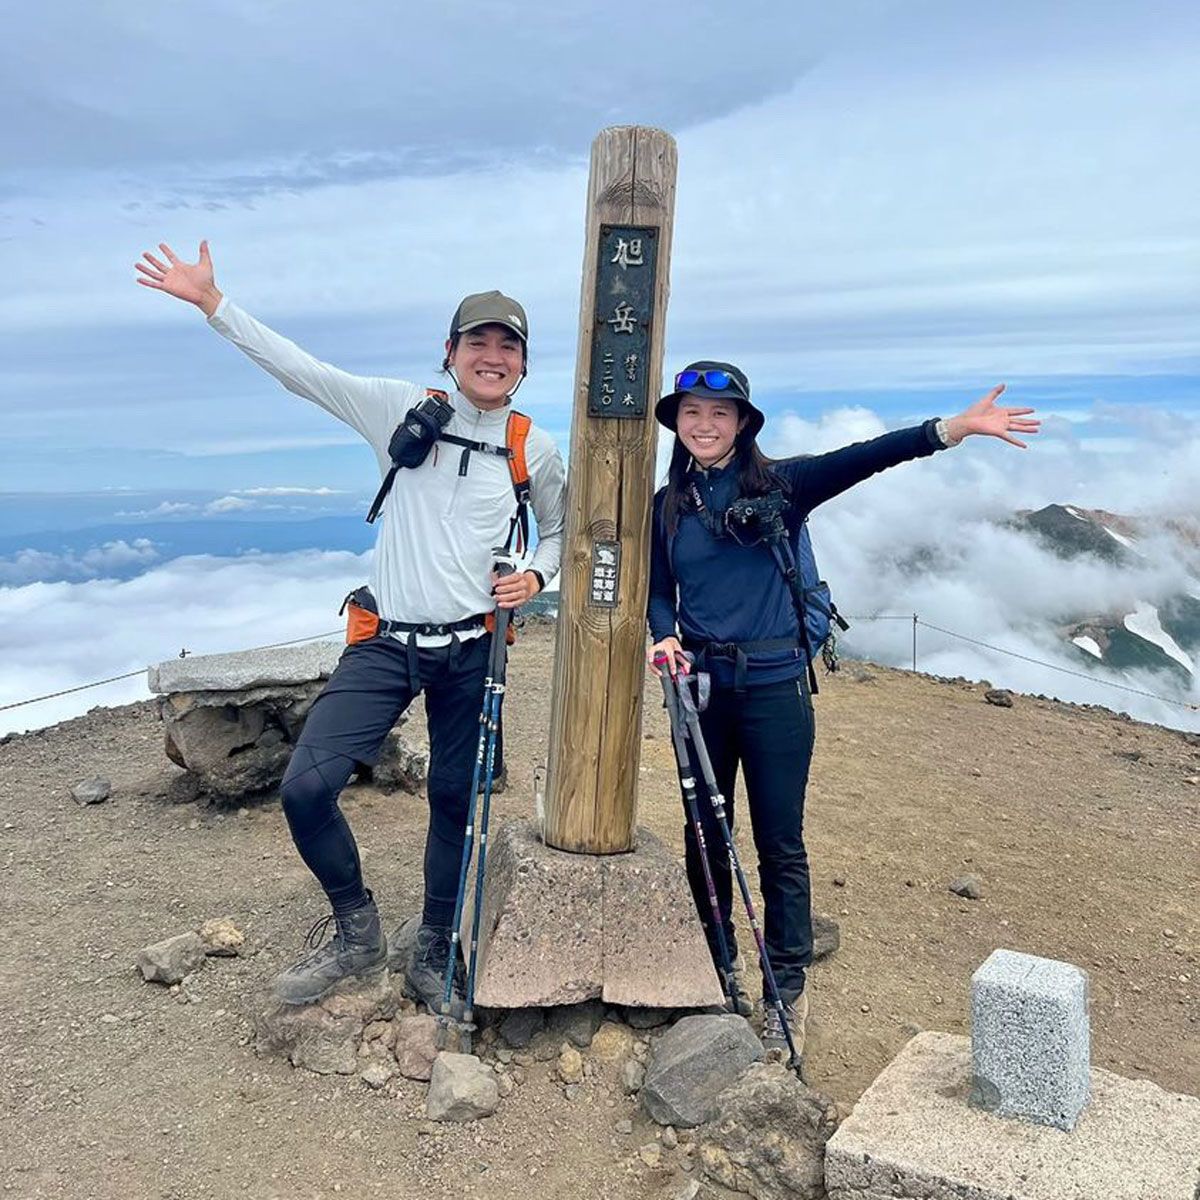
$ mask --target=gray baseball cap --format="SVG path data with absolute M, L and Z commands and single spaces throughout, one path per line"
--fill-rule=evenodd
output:
M 525 311 L 518 302 L 496 290 L 468 295 L 460 303 L 454 314 L 450 327 L 450 338 L 486 324 L 499 324 L 509 329 L 527 343 L 528 337 L 528 323 Z

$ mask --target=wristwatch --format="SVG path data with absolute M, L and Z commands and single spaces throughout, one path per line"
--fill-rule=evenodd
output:
M 534 575 L 538 583 L 539 592 L 545 590 L 545 579 L 541 572 L 535 569 L 530 568 L 527 572 Z

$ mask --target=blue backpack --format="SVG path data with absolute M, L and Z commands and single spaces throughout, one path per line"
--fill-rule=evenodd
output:
M 843 630 L 848 629 L 848 624 L 841 616 L 833 602 L 829 586 L 819 575 L 808 527 L 808 518 L 804 517 L 799 527 L 795 541 L 795 553 L 803 598 L 802 613 L 798 612 L 802 617 L 808 658 L 811 663 L 819 653 L 823 653 L 831 670 L 836 669 L 836 659 L 832 644 L 828 645 L 834 622 Z

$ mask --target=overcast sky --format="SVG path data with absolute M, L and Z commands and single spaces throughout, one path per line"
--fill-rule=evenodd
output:
M 1192 1 L 1016 0 L 994 7 L 935 0 L 723 4 L 676 0 L 630 10 L 575 2 L 322 5 L 310 0 L 216 0 L 208 4 L 64 1 L 7 7 L 0 58 L 0 492 L 112 492 L 102 511 L 127 521 L 350 512 L 373 490 L 374 458 L 350 430 L 283 391 L 207 328 L 197 311 L 133 283 L 139 253 L 166 240 L 188 258 L 209 238 L 221 288 L 245 307 L 320 356 L 351 370 L 435 383 L 448 316 L 463 293 L 498 286 L 523 300 L 532 319 L 531 372 L 519 403 L 568 447 L 589 142 L 604 125 L 657 124 L 678 139 L 679 171 L 666 369 L 706 356 L 742 364 L 769 419 L 763 441 L 770 453 L 815 451 L 963 406 L 999 380 L 1050 419 L 1031 451 L 977 444 L 888 475 L 833 503 L 813 524 L 819 556 L 847 611 L 903 610 L 1046 657 L 1062 652 L 1046 632 L 1067 600 L 1120 606 L 1185 581 L 1144 570 L 1135 581 L 1058 567 L 994 528 L 997 517 L 1056 501 L 1127 512 L 1200 512 L 1200 7 Z M 247 646 L 280 586 L 294 599 L 286 634 L 316 633 L 367 564 L 350 554 L 160 563 L 161 549 L 136 538 L 48 559 L 12 553 L 24 531 L 82 522 L 90 497 L 44 502 L 0 494 L 6 670 L 0 698 L 104 676 L 175 652 Z M 1001 665 L 931 641 L 929 669 L 1006 678 Z M 933 543 L 946 549 L 943 574 L 920 579 L 893 568 L 909 548 Z M 129 688 L 20 713 L 34 724 L 141 690 Z M 881 659 L 903 661 L 901 650 L 860 624 L 854 633 Z
M 630 13 L 582 3 L 395 5 L 228 0 L 206 5 L 65 2 L 10 11 L 0 52 L 0 263 L 7 283 L 0 301 L 0 491 L 143 487 L 360 487 L 373 459 L 349 431 L 285 393 L 204 327 L 196 311 L 132 283 L 139 252 L 163 239 L 190 256 L 209 237 L 221 287 L 246 307 L 327 359 L 354 370 L 433 382 L 448 315 L 463 292 L 499 285 L 525 301 L 533 324 L 532 373 L 520 401 L 567 446 L 589 143 L 599 127 L 624 121 L 664 126 L 678 138 L 680 162 L 667 368 L 707 355 L 743 363 L 767 411 L 812 421 L 831 408 L 862 403 L 893 424 L 964 404 L 995 381 L 1074 420 L 1074 438 L 1137 454 L 1134 408 L 1196 414 L 1198 354 L 1200 10 L 1194 3 L 1032 2 L 983 7 L 950 0 L 729 5 L 665 2 Z

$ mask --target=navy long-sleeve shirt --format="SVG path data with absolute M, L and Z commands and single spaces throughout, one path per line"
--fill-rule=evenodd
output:
M 665 487 L 655 494 L 648 620 L 654 642 L 679 633 L 686 647 L 706 643 L 740 643 L 789 638 L 798 642 L 793 649 L 746 653 L 747 685 L 755 686 L 801 676 L 805 669 L 797 612 L 789 589 L 767 545 L 744 547 L 728 537 L 716 538 L 700 515 L 681 505 L 676 532 L 668 535 L 662 516 Z M 793 546 L 802 521 L 814 508 L 872 475 L 909 460 L 930 455 L 943 447 L 933 420 L 827 453 L 773 462 L 770 469 L 789 484 L 787 524 Z M 726 468 L 688 473 L 710 515 L 723 520 L 724 510 L 739 496 L 736 469 Z M 714 656 L 708 664 L 717 684 L 733 685 L 734 661 Z

